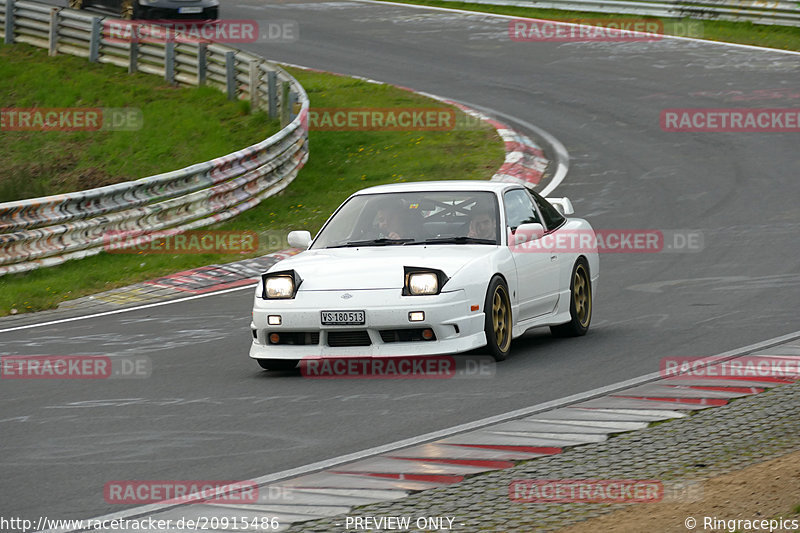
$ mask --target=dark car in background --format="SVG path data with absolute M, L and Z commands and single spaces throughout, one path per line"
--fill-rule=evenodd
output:
M 125 19 L 180 19 L 203 20 L 214 20 L 218 18 L 219 0 L 69 0 L 69 7 L 75 9 L 82 9 L 88 7 L 98 7 L 108 9 L 118 14 Z

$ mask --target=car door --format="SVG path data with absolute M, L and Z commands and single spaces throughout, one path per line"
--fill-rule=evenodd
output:
M 532 197 L 545 226 L 545 234 L 550 244 L 551 264 L 556 265 L 558 272 L 558 289 L 563 290 L 569 289 L 572 275 L 572 266 L 580 249 L 575 238 L 580 238 L 580 234 L 566 228 L 566 219 L 555 207 L 534 191 L 528 191 Z
M 510 249 L 516 265 L 518 279 L 519 321 L 526 320 L 550 313 L 554 310 L 558 297 L 558 255 L 551 250 L 540 246 L 513 246 L 517 228 L 522 224 L 535 223 L 543 224 L 531 197 L 525 189 L 513 189 L 504 193 L 504 205 Z

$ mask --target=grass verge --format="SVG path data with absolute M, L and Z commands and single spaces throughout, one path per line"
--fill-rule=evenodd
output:
M 0 92 L 3 96 L 2 108 L 128 108 L 141 110 L 141 129 L 133 131 L 8 131 L 13 122 L 6 115 L 4 131 L 0 130 L 0 156 L 4 164 L 0 176 L 0 202 L 11 201 L 92 188 L 174 170 L 223 155 L 262 140 L 279 129 L 279 121 L 270 121 L 264 113 L 249 114 L 248 102 L 229 102 L 221 92 L 211 88 L 177 88 L 152 75 L 142 74 L 129 75 L 121 68 L 106 64 L 93 64 L 82 58 L 64 55 L 49 58 L 47 51 L 22 44 L 0 46 Z
M 309 138 L 311 157 L 289 188 L 281 194 L 267 199 L 254 208 L 227 222 L 214 226 L 213 230 L 272 232 L 283 235 L 290 229 L 306 229 L 315 233 L 332 211 L 350 194 L 367 186 L 395 182 L 446 179 L 487 179 L 502 164 L 504 153 L 503 146 L 494 129 L 483 124 L 453 131 L 311 131 Z M 19 313 L 54 308 L 59 302 L 198 266 L 234 261 L 258 254 L 241 255 L 219 254 L 176 255 L 156 254 L 114 254 L 102 253 L 96 256 L 34 271 L 0 277 L 0 315 L 7 315 L 15 308 Z M 289 69 L 307 90 L 313 107 L 344 108 L 442 107 L 439 102 L 390 86 L 374 84 L 351 78 L 294 69 Z M 137 105 L 133 99 L 123 105 Z
M 523 17 L 572 22 L 611 20 L 640 21 L 644 18 L 663 21 L 665 33 L 669 33 L 669 28 L 689 26 L 692 30 L 689 35 L 682 35 L 716 41 L 752 45 L 787 50 L 800 51 L 800 28 L 783 26 L 754 24 L 750 22 L 737 22 L 702 20 L 686 18 L 682 19 L 660 19 L 631 15 L 572 11 L 478 4 L 463 2 L 454 2 L 438 0 L 385 0 L 413 4 Z

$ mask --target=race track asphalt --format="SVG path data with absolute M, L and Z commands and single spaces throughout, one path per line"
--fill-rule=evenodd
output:
M 558 398 L 655 371 L 663 357 L 714 354 L 796 330 L 800 269 L 799 156 L 796 133 L 667 133 L 658 126 L 662 108 L 798 107 L 799 55 L 682 40 L 641 43 L 511 43 L 506 19 L 347 0 L 334 2 L 264 2 L 249 0 L 226 3 L 223 16 L 230 19 L 297 20 L 301 36 L 295 44 L 255 43 L 242 46 L 275 60 L 381 80 L 452 98 L 507 114 L 546 130 L 565 145 L 571 157 L 569 175 L 553 195 L 570 197 L 578 214 L 600 229 L 689 229 L 703 232 L 704 250 L 691 253 L 603 254 L 591 334 L 579 339 L 554 339 L 545 331 L 528 332 L 493 377 L 464 380 L 309 380 L 292 373 L 263 373 L 248 357 L 251 294 L 248 290 L 93 319 L 0 334 L 0 353 L 5 355 L 66 354 L 149 357 L 153 367 L 150 379 L 74 381 L 4 380 L 0 386 L 0 433 L 2 437 L 0 516 L 88 518 L 120 509 L 103 501 L 103 485 L 109 481 L 135 479 L 247 479 Z

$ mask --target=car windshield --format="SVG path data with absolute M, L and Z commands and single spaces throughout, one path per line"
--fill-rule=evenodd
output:
M 314 249 L 344 247 L 381 246 L 435 244 L 472 244 L 495 245 L 499 244 L 499 221 L 496 196 L 488 191 L 414 191 L 408 192 L 357 195 L 349 199 L 328 222 L 317 237 L 313 245 Z

